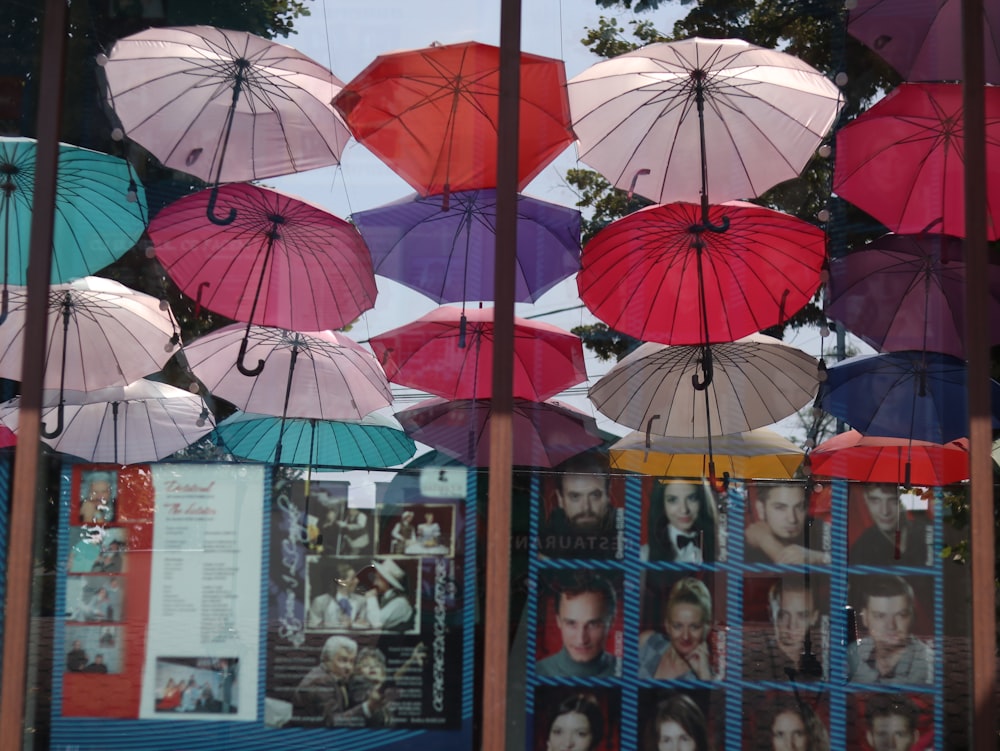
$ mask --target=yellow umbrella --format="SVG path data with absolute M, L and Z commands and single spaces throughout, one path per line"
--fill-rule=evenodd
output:
M 804 460 L 804 451 L 772 430 L 764 427 L 749 431 L 712 437 L 713 454 L 717 472 L 728 473 L 731 478 L 748 479 L 791 479 Z M 636 472 L 652 476 L 703 477 L 708 476 L 708 438 L 657 436 L 638 431 L 628 434 L 610 447 L 611 468 Z

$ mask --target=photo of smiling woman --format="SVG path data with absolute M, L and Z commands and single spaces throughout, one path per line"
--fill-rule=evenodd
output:
M 643 560 L 676 562 L 698 564 L 716 561 L 717 512 L 714 494 L 705 481 L 679 478 L 658 478 L 653 480 L 648 507 L 648 543 L 641 548 L 640 555 Z
M 646 616 L 657 624 L 655 628 L 642 631 L 639 636 L 639 679 L 680 680 L 695 679 L 709 681 L 720 679 L 722 670 L 718 656 L 713 654 L 709 638 L 713 622 L 712 596 L 706 584 L 698 578 L 688 576 L 677 580 L 671 587 L 657 619 L 654 613 L 663 601 L 659 586 L 655 584 L 648 590 L 645 605 L 654 612 Z

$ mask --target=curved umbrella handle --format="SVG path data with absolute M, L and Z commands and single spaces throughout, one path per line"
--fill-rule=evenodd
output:
M 245 376 L 252 377 L 261 373 L 264 367 L 264 360 L 259 360 L 257 365 L 254 369 L 246 368 L 245 361 L 248 345 L 248 339 L 244 337 L 241 343 L 236 365 L 239 371 Z
M 691 378 L 694 389 L 698 391 L 704 391 L 712 383 L 714 370 L 710 346 L 705 346 L 702 356 L 699 360 L 703 374 L 703 379 L 699 379 L 698 374 L 692 374 Z
M 728 216 L 723 216 L 722 221 L 719 225 L 715 225 L 708 221 L 707 213 L 703 216 L 702 225 L 704 230 L 718 233 L 725 232 L 730 227 L 730 220 Z
M 730 481 L 730 476 L 728 472 L 724 472 L 721 480 L 716 476 L 715 465 L 714 461 L 709 460 L 709 473 L 708 482 L 713 491 L 720 494 L 727 493 Z
M 235 209 L 230 207 L 228 215 L 221 217 L 215 215 L 216 204 L 218 197 L 218 183 L 212 189 L 209 199 L 206 211 L 206 215 L 209 221 L 216 225 L 223 226 L 229 225 L 235 220 L 237 213 Z
M 44 422 L 41 426 L 41 435 L 45 438 L 54 438 L 60 435 L 64 428 L 64 403 L 61 399 L 57 408 L 57 420 L 56 427 L 51 432 L 45 427 Z

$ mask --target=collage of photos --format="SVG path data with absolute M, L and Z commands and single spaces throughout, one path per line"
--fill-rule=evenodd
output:
M 742 495 L 742 559 L 734 560 L 726 499 L 701 479 L 613 475 L 597 453 L 576 456 L 543 480 L 537 508 L 540 536 L 535 568 L 537 600 L 533 743 L 535 749 L 615 749 L 620 746 L 622 690 L 634 680 L 638 682 L 637 724 L 627 730 L 641 750 L 725 748 L 721 733 L 728 687 L 739 683 L 745 722 L 740 733 L 745 751 L 830 751 L 831 657 L 843 661 L 849 709 L 848 747 L 876 751 L 933 747 L 933 714 L 927 706 L 934 683 L 934 593 L 933 520 L 927 503 L 906 499 L 894 485 L 852 484 L 848 492 L 848 602 L 831 602 L 833 508 L 831 486 L 798 480 L 743 482 L 730 490 Z M 616 513 L 621 512 L 626 490 L 641 502 L 639 539 L 623 547 L 623 557 L 606 555 Z M 639 564 L 639 623 L 627 628 L 622 619 L 623 586 L 634 556 Z M 858 639 L 833 651 L 834 619 L 845 605 Z M 732 576 L 741 577 L 743 594 L 738 613 L 726 613 Z M 727 643 L 734 627 L 740 629 L 739 661 L 731 661 Z M 639 669 L 635 676 L 623 674 L 620 667 L 631 652 Z M 580 568 L 553 567 L 547 559 L 577 559 Z M 868 694 L 867 685 L 899 694 Z
M 408 503 L 359 508 L 349 504 L 345 487 L 333 482 L 312 482 L 308 499 L 300 482 L 292 485 L 287 509 L 298 509 L 308 520 L 306 554 L 300 559 L 279 555 L 271 561 L 272 613 L 282 614 L 269 630 L 265 724 L 274 727 L 379 728 L 388 727 L 443 728 L 460 726 L 460 694 L 463 651 L 460 585 L 463 570 L 462 505 L 457 501 L 417 498 Z M 296 533 L 294 513 L 276 517 L 271 536 L 280 543 Z
M 127 583 L 126 573 L 128 529 L 120 525 L 118 494 L 118 474 L 115 470 L 87 469 L 74 473 L 74 492 L 71 503 L 67 576 L 65 582 L 65 617 L 66 672 L 74 674 L 119 674 L 123 672 L 124 646 L 123 642 Z

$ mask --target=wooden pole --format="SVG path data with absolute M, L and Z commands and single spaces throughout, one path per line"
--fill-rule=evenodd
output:
M 44 18 L 38 108 L 34 195 L 32 208 L 27 303 L 21 385 L 21 402 L 10 511 L 10 527 L 4 620 L 3 669 L 0 687 L 0 751 L 19 751 L 25 741 L 24 730 L 27 655 L 29 640 L 35 510 L 38 491 L 42 383 L 45 366 L 46 330 L 59 138 L 64 74 L 67 0 L 47 0 Z
M 486 751 L 504 751 L 506 744 L 506 721 L 507 713 L 512 465 L 512 433 L 513 331 L 517 219 L 521 0 L 502 0 L 500 31 L 500 93 L 498 123 L 498 148 L 496 222 L 494 345 L 488 498 L 487 502 L 486 599 L 485 605 L 482 749 Z
M 970 481 L 969 485 L 972 609 L 972 733 L 974 748 L 983 751 L 995 751 L 997 743 L 994 694 L 996 671 L 995 557 L 990 380 L 990 350 L 986 196 L 983 12 L 982 0 L 962 0 L 963 92 L 965 167 L 964 183 L 966 232 L 965 247 L 967 269 L 966 294 L 966 336 L 968 359 L 968 380 Z

